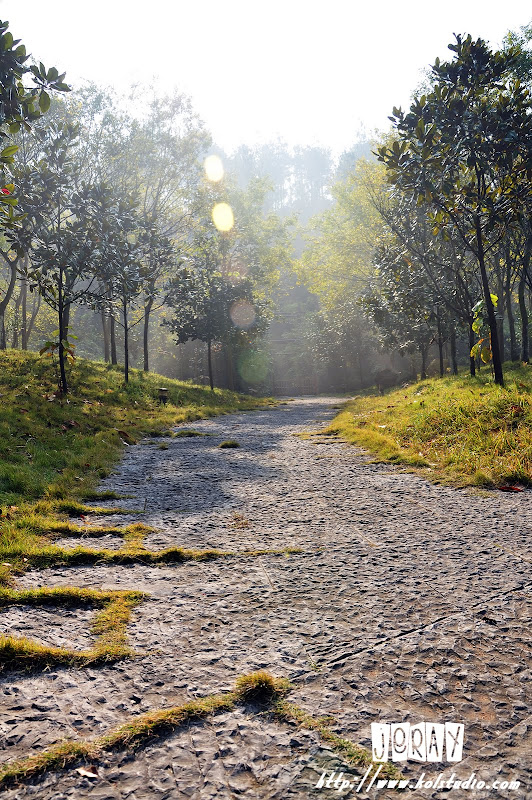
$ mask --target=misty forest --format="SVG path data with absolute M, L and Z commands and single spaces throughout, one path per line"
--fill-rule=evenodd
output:
M 0 21 L 0 718 L 0 785 L 8 800 L 68 798 L 308 798 L 345 796 L 372 776 L 384 799 L 396 785 L 433 798 L 448 724 L 460 742 L 453 797 L 469 796 L 459 782 L 474 773 L 479 799 L 524 786 L 532 778 L 529 680 L 532 446 L 532 23 L 506 33 L 500 45 L 461 32 L 422 74 L 407 107 L 392 107 L 381 131 L 353 130 L 351 147 L 340 153 L 321 145 L 287 143 L 283 138 L 224 150 L 203 121 L 191 96 L 146 82 L 124 92 L 91 81 L 71 82 L 60 51 L 52 67 L 26 51 L 23 33 Z
M 503 360 L 528 362 L 531 234 L 529 230 L 529 89 L 532 72 L 528 29 L 507 36 L 505 49 L 494 53 L 484 41 L 457 37 L 449 63 L 436 63 L 408 113 L 394 108 L 391 131 L 376 141 L 360 137 L 336 160 L 325 147 L 289 147 L 280 141 L 223 154 L 183 94 L 158 95 L 153 87 L 133 88 L 129 97 L 118 97 L 108 88 L 88 85 L 70 92 L 64 75 L 20 63 L 18 71 L 35 79 L 31 106 L 4 110 L 4 210 L 0 347 L 39 350 L 46 344 L 61 363 L 60 389 L 69 388 L 63 353 L 123 365 L 128 380 L 128 365 L 176 378 L 262 394 L 350 392 L 372 385 L 381 372 L 386 384 L 452 372 L 467 361 L 472 375 L 487 363 L 501 383 Z M 3 58 L 18 58 L 7 31 Z M 213 208 L 232 215 L 217 226 Z M 468 120 L 461 117 L 464 104 L 476 112 Z

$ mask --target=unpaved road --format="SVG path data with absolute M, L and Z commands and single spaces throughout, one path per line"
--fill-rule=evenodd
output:
M 521 780 L 521 789 L 511 792 L 454 790 L 450 797 L 532 797 L 532 719 L 531 684 L 532 494 L 475 493 L 434 486 L 419 477 L 374 463 L 354 448 L 334 440 L 295 437 L 293 433 L 318 429 L 334 415 L 334 398 L 303 398 L 279 407 L 199 422 L 194 427 L 212 436 L 170 439 L 128 448 L 121 466 L 101 487 L 135 495 L 121 503 L 126 510 L 146 503 L 146 514 L 108 517 L 116 525 L 140 520 L 159 529 L 145 541 L 150 549 L 172 546 L 237 549 L 300 547 L 303 553 L 153 567 L 139 565 L 57 569 L 28 573 L 20 584 L 143 589 L 151 596 L 135 610 L 128 636 L 141 657 L 101 669 L 51 670 L 30 676 L 12 675 L 2 677 L 1 760 L 11 760 L 66 737 L 94 737 L 147 709 L 180 704 L 195 697 L 231 688 L 237 675 L 260 668 L 291 678 L 295 686 L 291 699 L 313 715 L 334 717 L 333 728 L 351 741 L 371 747 L 370 722 L 465 722 L 464 760 L 457 764 L 402 764 L 405 777 L 456 773 L 460 779 Z M 175 799 L 366 797 L 365 791 L 348 794 L 314 787 L 323 770 L 347 769 L 316 735 L 240 709 L 190 727 L 131 754 L 109 756 L 96 781 L 69 770 L 5 792 L 7 798 Z M 12 609 L 2 612 L 3 627 L 51 643 L 86 648 L 88 612 Z M 370 797 L 444 797 L 448 794 L 419 789 L 398 794 L 370 791 Z M 229 437 L 241 443 L 239 449 L 219 449 L 217 445 Z M 110 539 L 93 544 L 119 548 L 121 541 Z M 235 512 L 250 523 L 235 529 Z

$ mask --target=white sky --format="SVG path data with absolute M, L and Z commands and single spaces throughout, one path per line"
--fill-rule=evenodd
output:
M 408 105 L 410 95 L 421 79 L 421 69 L 433 62 L 436 56 L 446 58 L 453 32 L 467 32 L 498 45 L 508 29 L 516 29 L 532 20 L 531 0 L 508 0 L 491 4 L 485 0 L 449 0 L 445 3 L 422 0 L 229 0 L 173 0 L 142 3 L 132 0 L 74 0 L 60 5 L 39 0 L 0 0 L 0 18 L 9 20 L 11 31 L 39 61 L 67 72 L 67 80 L 75 86 L 81 77 L 123 90 L 134 81 L 155 82 L 165 91 L 175 86 L 193 97 L 194 106 L 220 146 L 229 151 L 242 143 L 251 145 L 280 137 L 290 144 L 322 144 L 338 152 L 353 144 L 362 125 L 369 130 L 386 128 L 393 105 Z

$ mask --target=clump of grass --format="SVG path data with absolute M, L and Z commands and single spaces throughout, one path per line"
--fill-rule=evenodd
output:
M 73 517 L 80 517 L 88 515 L 96 515 L 101 516 L 118 514 L 119 513 L 124 513 L 124 509 L 120 507 L 111 507 L 89 506 L 74 500 L 61 500 L 56 503 L 55 507 L 58 512 L 66 514 Z
M 335 434 L 374 453 L 380 460 L 420 470 L 431 479 L 456 485 L 494 486 L 514 482 L 532 485 L 532 367 L 505 367 L 506 388 L 498 387 L 487 374 L 474 378 L 463 376 L 428 380 L 378 396 L 356 396 L 335 418 L 326 432 Z
M 253 673 L 241 676 L 236 680 L 235 689 L 235 694 L 241 702 L 251 701 L 258 702 L 267 702 L 278 701 L 288 693 L 292 687 L 289 681 L 285 679 L 277 679 L 271 676 L 267 671 L 262 670 Z
M 236 448 L 240 447 L 240 444 L 235 440 L 224 440 L 217 446 L 222 449 L 227 448 Z
M 173 432 L 172 435 L 175 438 L 181 438 L 196 437 L 209 436 L 209 433 L 201 432 L 194 429 L 182 429 Z
M 232 516 L 232 520 L 229 524 L 229 527 L 235 529 L 244 529 L 250 527 L 250 521 L 242 514 L 238 512 L 233 512 Z
M 169 445 L 166 443 L 162 443 L 158 445 L 158 449 L 161 450 L 167 450 L 169 449 Z

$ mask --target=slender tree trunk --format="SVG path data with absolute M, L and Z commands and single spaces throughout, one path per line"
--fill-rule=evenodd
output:
M 21 282 L 21 295 L 22 299 L 21 306 L 21 346 L 23 351 L 26 351 L 28 346 L 28 330 L 27 307 L 27 282 L 24 277 Z
M 2 299 L 0 302 L 0 349 L 4 351 L 7 347 L 7 344 L 5 326 L 5 313 L 14 291 L 16 283 L 18 257 L 11 261 L 3 252 L 4 260 L 8 263 L 10 270 L 10 274 L 8 286 Z
M 450 328 L 450 352 L 452 375 L 458 375 L 457 355 L 456 346 L 456 330 L 454 322 L 452 322 Z
M 20 291 L 15 303 L 14 316 L 13 328 L 12 343 L 11 345 L 12 349 L 18 349 L 19 341 L 19 313 L 22 301 L 22 285 Z
M 23 349 L 28 349 L 30 337 L 38 314 L 40 309 L 41 303 L 41 296 L 39 293 L 35 293 L 33 299 L 31 316 L 25 333 L 25 338 L 23 342 Z
M 469 360 L 470 376 L 475 378 L 476 370 L 475 357 L 471 355 L 471 351 L 475 343 L 475 334 L 472 327 L 474 320 L 472 316 L 469 321 L 469 326 L 468 330 L 469 338 Z
M 110 359 L 110 352 L 109 329 L 109 322 L 104 309 L 102 307 L 101 312 L 101 317 L 103 338 L 104 352 L 104 359 L 105 363 L 109 363 Z
M 510 357 L 513 362 L 519 362 L 519 352 L 516 335 L 514 314 L 513 312 L 511 292 L 508 284 L 507 284 L 505 296 L 506 298 L 506 307 L 510 340 Z
M 127 304 L 125 300 L 123 302 L 123 314 L 124 336 L 124 373 L 125 383 L 127 384 L 129 380 L 129 348 L 128 344 L 129 334 L 127 314 Z
M 502 275 L 499 274 L 498 279 L 498 285 L 497 289 L 498 293 L 498 300 L 496 317 L 497 321 L 497 326 L 501 363 L 504 363 L 505 359 L 504 325 L 505 292 L 504 281 L 503 283 Z
M 211 344 L 211 339 L 209 338 L 207 342 L 208 367 L 209 378 L 210 388 L 212 392 L 214 390 L 213 375 L 212 363 Z
M 500 347 L 498 333 L 497 321 L 491 295 L 485 261 L 484 245 L 480 219 L 478 213 L 475 219 L 475 223 L 477 246 L 477 256 L 480 270 L 485 302 L 489 324 L 491 340 L 491 348 L 495 383 L 504 387 L 504 381 Z
M 427 348 L 423 343 L 421 346 L 420 344 L 421 366 L 421 374 L 420 379 L 423 380 L 427 379 L 426 368 L 426 364 Z
M 71 303 L 65 303 L 64 309 L 63 320 L 64 339 L 68 338 L 70 322 Z
M 116 366 L 118 362 L 117 359 L 116 332 L 116 325 L 115 320 L 113 314 L 109 318 L 110 337 L 111 359 L 111 363 Z
M 149 323 L 150 315 L 153 304 L 153 298 L 149 298 L 144 307 L 144 318 L 143 341 L 143 351 L 144 357 L 143 370 L 148 373 L 149 369 Z
M 443 342 L 441 324 L 440 314 L 438 308 L 437 317 L 437 339 L 439 355 L 439 365 L 440 377 L 444 377 L 444 370 L 443 347 Z
M 65 307 L 63 297 L 63 275 L 62 270 L 60 272 L 58 298 L 58 317 L 59 339 L 59 345 L 58 349 L 60 373 L 60 391 L 63 395 L 68 393 L 68 386 L 65 365 L 65 351 L 63 343 L 66 334 L 65 331 Z
M 518 289 L 518 294 L 521 324 L 521 360 L 524 364 L 529 362 L 529 329 L 528 312 L 525 299 L 525 293 L 526 277 L 524 272 L 522 272 L 520 277 Z

